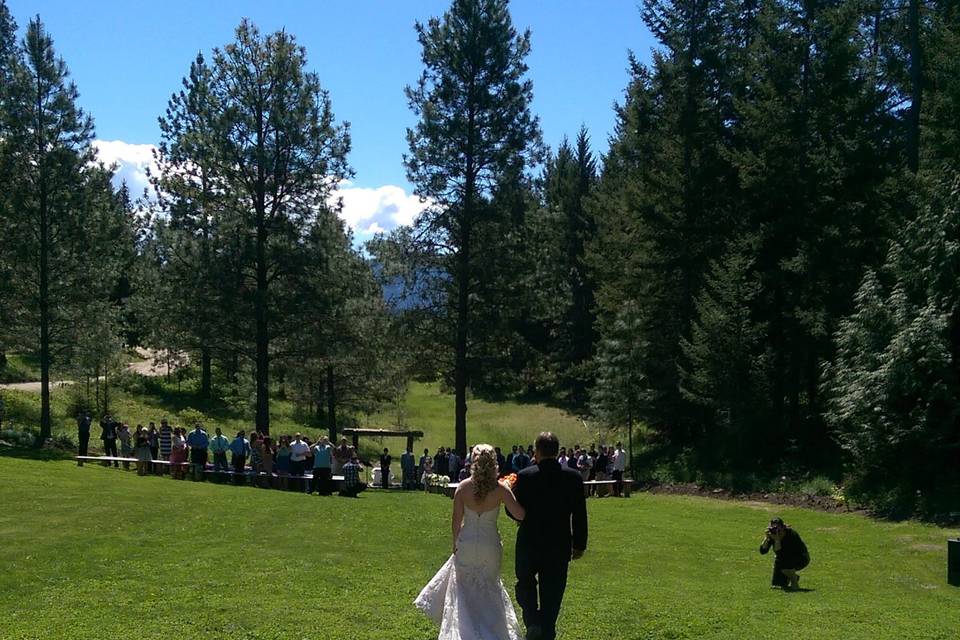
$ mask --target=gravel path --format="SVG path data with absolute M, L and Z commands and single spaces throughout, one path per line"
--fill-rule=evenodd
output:
M 159 354 L 155 351 L 137 347 L 136 351 L 143 360 L 132 362 L 127 365 L 128 370 L 146 376 L 159 376 L 165 374 L 165 368 L 158 361 Z M 39 393 L 41 389 L 41 382 L 37 381 L 18 383 L 0 384 L 0 389 Z M 51 388 L 60 388 L 75 383 L 70 380 L 57 380 L 50 383 Z

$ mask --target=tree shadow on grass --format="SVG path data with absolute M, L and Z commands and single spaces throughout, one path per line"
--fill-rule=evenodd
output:
M 0 448 L 0 459 L 4 457 L 48 462 L 53 461 L 74 460 L 74 454 L 60 449 L 39 448 L 9 447 L 4 446 Z

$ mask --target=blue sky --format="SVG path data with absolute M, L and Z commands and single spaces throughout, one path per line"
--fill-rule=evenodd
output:
M 121 175 L 138 188 L 149 159 L 149 147 L 159 139 L 157 119 L 198 51 L 207 52 L 232 40 L 233 30 L 243 16 L 252 19 L 264 32 L 286 28 L 306 47 L 309 64 L 331 96 L 337 118 L 351 122 L 353 143 L 350 161 L 357 175 L 345 193 L 347 221 L 361 237 L 409 221 L 418 209 L 402 167 L 406 127 L 414 123 L 402 90 L 422 72 L 413 24 L 444 13 L 450 2 L 434 0 L 233 0 L 171 0 L 145 2 L 134 0 L 6 0 L 21 30 L 30 17 L 39 13 L 71 71 L 81 93 L 81 105 L 94 116 L 102 157 L 121 163 Z M 612 104 L 620 99 L 627 80 L 627 56 L 629 49 L 646 61 L 653 42 L 641 19 L 637 3 L 630 0 L 513 0 L 511 10 L 515 26 L 532 30 L 532 52 L 527 61 L 534 86 L 533 110 L 540 117 L 546 143 L 555 147 L 565 134 L 573 138 L 582 123 L 589 128 L 596 149 L 603 152 L 614 123 Z

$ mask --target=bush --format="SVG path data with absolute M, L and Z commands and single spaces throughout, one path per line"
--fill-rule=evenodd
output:
M 801 483 L 798 488 L 799 492 L 805 494 L 826 497 L 833 496 L 837 492 L 837 488 L 835 484 L 831 479 L 824 476 L 816 476 L 806 481 Z

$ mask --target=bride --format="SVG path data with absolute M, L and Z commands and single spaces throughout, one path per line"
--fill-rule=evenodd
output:
M 480 444 L 472 449 L 471 477 L 458 484 L 454 497 L 452 525 L 453 541 L 453 554 L 424 588 L 413 603 L 440 626 L 439 640 L 520 640 L 522 636 L 513 605 L 501 579 L 502 543 L 496 526 L 501 502 L 517 520 L 523 520 L 525 513 L 508 486 L 498 482 L 498 469 L 495 451 L 490 445 Z

